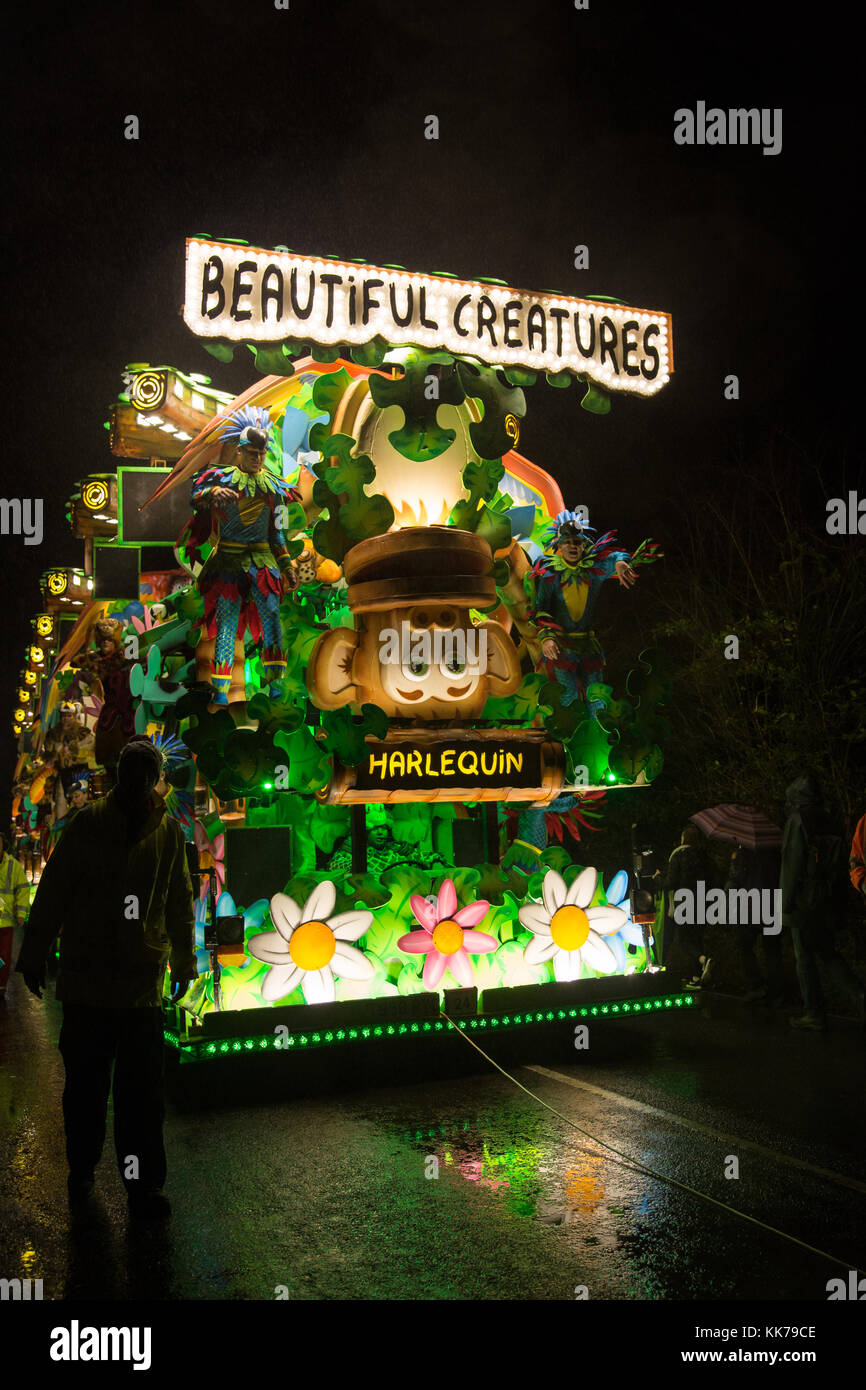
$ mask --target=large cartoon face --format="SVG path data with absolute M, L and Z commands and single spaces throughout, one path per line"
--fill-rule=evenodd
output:
M 441 718 L 442 714 L 432 713 L 432 705 L 445 706 L 446 714 L 475 706 L 478 689 L 487 669 L 487 629 L 473 627 L 468 610 L 435 603 L 377 616 L 380 622 L 367 624 L 366 651 L 372 641 L 378 641 L 378 674 L 383 692 L 408 717 Z
M 517 689 L 522 678 L 516 649 L 504 629 L 494 621 L 473 626 L 468 609 L 434 599 L 425 604 L 357 615 L 358 629 L 337 628 L 321 637 L 313 650 L 307 672 L 307 681 L 313 702 L 320 708 L 334 708 L 344 704 L 376 704 L 391 718 L 408 719 L 417 722 L 479 718 L 489 694 L 506 695 Z

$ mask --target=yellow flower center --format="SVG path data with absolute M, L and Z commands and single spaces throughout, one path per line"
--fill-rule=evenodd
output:
M 329 963 L 335 953 L 336 941 L 332 929 L 325 923 L 314 920 L 299 925 L 292 934 L 289 943 L 289 953 L 296 965 L 307 971 L 320 969 Z
M 460 950 L 463 944 L 464 933 L 462 928 L 453 919 L 445 919 L 437 924 L 432 933 L 434 945 L 442 955 L 451 955 Z
M 556 911 L 551 920 L 551 934 L 554 942 L 564 950 L 570 951 L 580 948 L 587 940 L 590 929 L 590 921 L 585 911 L 577 906 L 565 905 Z

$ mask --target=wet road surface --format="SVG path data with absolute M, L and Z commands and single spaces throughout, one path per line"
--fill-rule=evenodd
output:
M 83 1223 L 69 1218 L 60 1102 L 63 1074 L 56 1046 L 61 1008 L 50 998 L 40 1005 L 14 976 L 0 1014 L 0 1277 L 42 1278 L 46 1299 L 270 1300 L 281 1294 L 295 1300 L 573 1300 L 583 1287 L 592 1300 L 827 1300 L 827 1280 L 866 1266 L 866 1132 L 862 1086 L 866 1033 L 838 1019 L 826 1035 L 792 1033 L 785 1014 L 744 1008 L 732 999 L 707 995 L 695 1011 L 594 1024 L 588 1051 L 575 1051 L 568 1035 L 553 1061 L 548 1054 L 510 1069 L 527 1094 L 467 1047 L 466 1076 L 250 1104 L 236 1084 L 208 1109 L 195 1108 L 194 1067 L 183 1068 L 188 1102 L 169 1104 L 166 1127 L 172 1219 L 162 1227 L 131 1225 L 109 1143 L 97 1174 L 97 1214 Z M 842 1261 L 837 1264 L 656 1177 L 633 1170 L 629 1160 L 699 1191 Z M 486 1037 L 483 1045 L 495 1057 L 500 1039 Z M 625 1161 L 599 1146 L 598 1139 L 620 1151 Z

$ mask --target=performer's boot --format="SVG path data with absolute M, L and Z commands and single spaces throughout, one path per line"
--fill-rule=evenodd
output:
M 262 661 L 264 682 L 268 685 L 268 692 L 271 699 L 280 701 L 283 697 L 284 691 L 282 683 L 287 664 L 282 650 L 278 647 L 271 647 L 262 649 Z
M 231 684 L 232 672 L 232 662 L 212 662 L 211 686 L 214 692 L 212 703 L 219 706 L 228 706 L 228 695 Z

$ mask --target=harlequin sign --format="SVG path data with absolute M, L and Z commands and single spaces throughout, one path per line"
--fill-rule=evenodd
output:
M 338 767 L 326 800 L 345 803 L 419 801 L 543 801 L 555 799 L 563 783 L 564 765 L 562 746 L 551 741 L 542 731 L 525 730 L 465 731 L 452 730 L 445 733 L 406 730 L 392 731 L 384 741 L 369 740 L 366 758 L 356 767 Z

